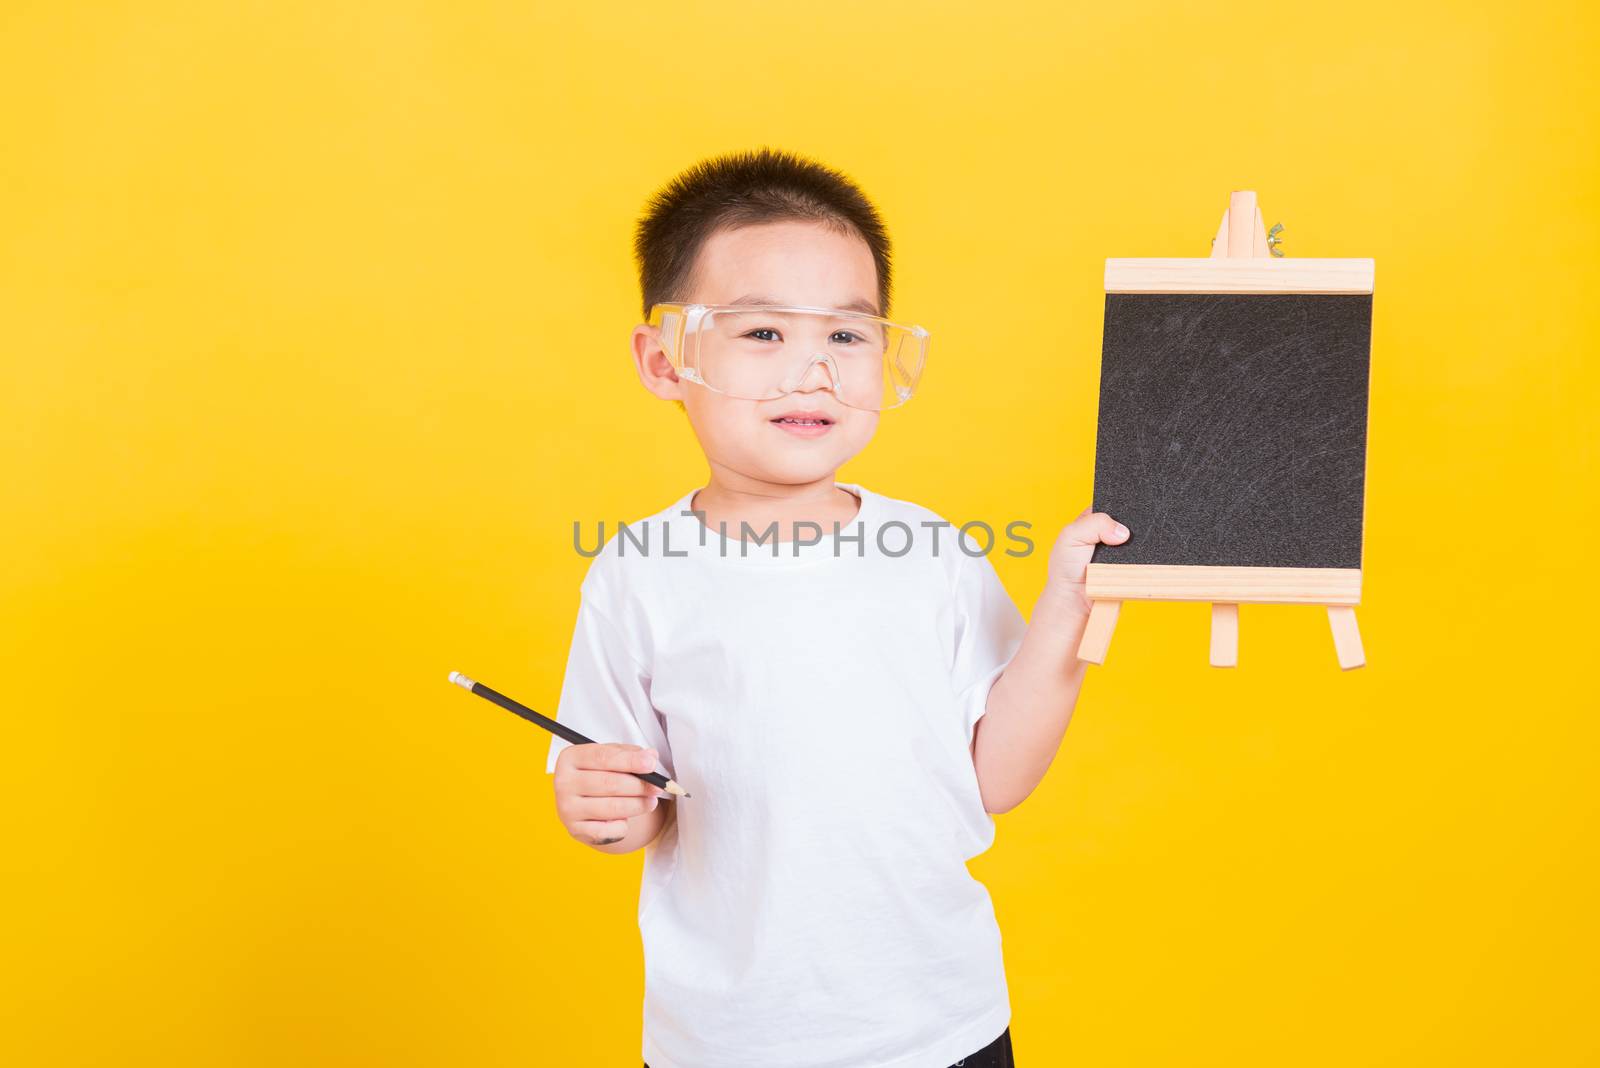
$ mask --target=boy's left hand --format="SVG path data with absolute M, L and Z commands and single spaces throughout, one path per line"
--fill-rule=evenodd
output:
M 1082 610 L 1086 615 L 1092 606 L 1084 594 L 1086 570 L 1096 544 L 1122 544 L 1130 535 L 1128 529 L 1104 512 L 1093 512 L 1086 508 L 1073 522 L 1063 529 L 1053 546 L 1048 563 L 1047 586 L 1066 596 L 1075 605 L 1081 603 Z

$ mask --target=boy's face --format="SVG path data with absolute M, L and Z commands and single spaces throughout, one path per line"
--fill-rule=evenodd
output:
M 658 396 L 682 401 L 699 442 L 712 466 L 766 483 L 794 485 L 827 478 L 869 442 L 877 426 L 878 413 L 847 407 L 837 400 L 819 364 L 793 392 L 774 400 L 757 401 L 734 398 L 678 379 L 651 328 L 640 325 L 633 334 L 634 354 L 642 381 Z M 871 251 L 861 238 L 818 223 L 787 221 L 717 231 L 703 244 L 693 274 L 692 292 L 680 295 L 685 302 L 708 304 L 763 303 L 854 310 L 877 314 L 878 277 Z M 823 425 L 796 425 L 785 416 L 819 420 Z

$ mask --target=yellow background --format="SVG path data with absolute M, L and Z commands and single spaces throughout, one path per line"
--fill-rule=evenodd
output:
M 604 857 L 566 838 L 551 809 L 545 734 L 445 683 L 457 668 L 545 710 L 554 707 L 584 562 L 571 549 L 571 523 L 641 517 L 702 482 L 703 465 L 681 414 L 636 385 L 625 346 L 638 309 L 628 241 L 638 209 L 657 184 L 704 155 L 766 143 L 815 155 L 860 180 L 897 239 L 897 313 L 933 331 L 927 387 L 843 475 L 963 521 L 1026 518 L 1044 538 L 1090 501 L 1104 257 L 1204 254 L 1233 188 L 1254 188 L 1293 256 L 1374 256 L 1377 269 L 1362 627 L 1370 666 L 1339 673 L 1321 609 L 1245 607 L 1239 669 L 1208 669 L 1205 605 L 1131 605 L 1050 774 L 972 867 L 993 891 L 1004 935 L 1022 1065 L 1571 1065 L 1596 1061 L 1595 630 L 1597 27 L 1592 5 L 1387 3 L 1301 4 L 957 4 L 16 3 L 0 10 L 0 494 L 0 646 L 5 652 L 0 1062 L 19 1065 L 637 1065 L 642 971 L 634 909 L 641 856 Z M 1043 552 L 996 565 L 1026 613 L 1043 582 Z

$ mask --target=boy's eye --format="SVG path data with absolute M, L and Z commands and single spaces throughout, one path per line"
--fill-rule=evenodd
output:
M 768 341 L 777 340 L 777 331 L 772 328 L 758 328 L 747 332 L 746 336 L 755 337 L 756 340 Z
M 847 343 L 864 341 L 866 339 L 851 331 L 845 330 L 841 330 L 834 333 L 831 340 L 837 343 Z

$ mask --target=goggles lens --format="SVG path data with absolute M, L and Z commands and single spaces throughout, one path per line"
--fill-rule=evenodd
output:
M 839 402 L 851 407 L 874 411 L 897 407 L 912 397 L 924 366 L 927 331 L 862 313 L 782 306 L 721 306 L 658 304 L 652 310 L 650 323 L 661 328 L 663 345 L 679 373 L 717 392 L 749 400 L 776 399 L 799 390 L 830 388 Z

